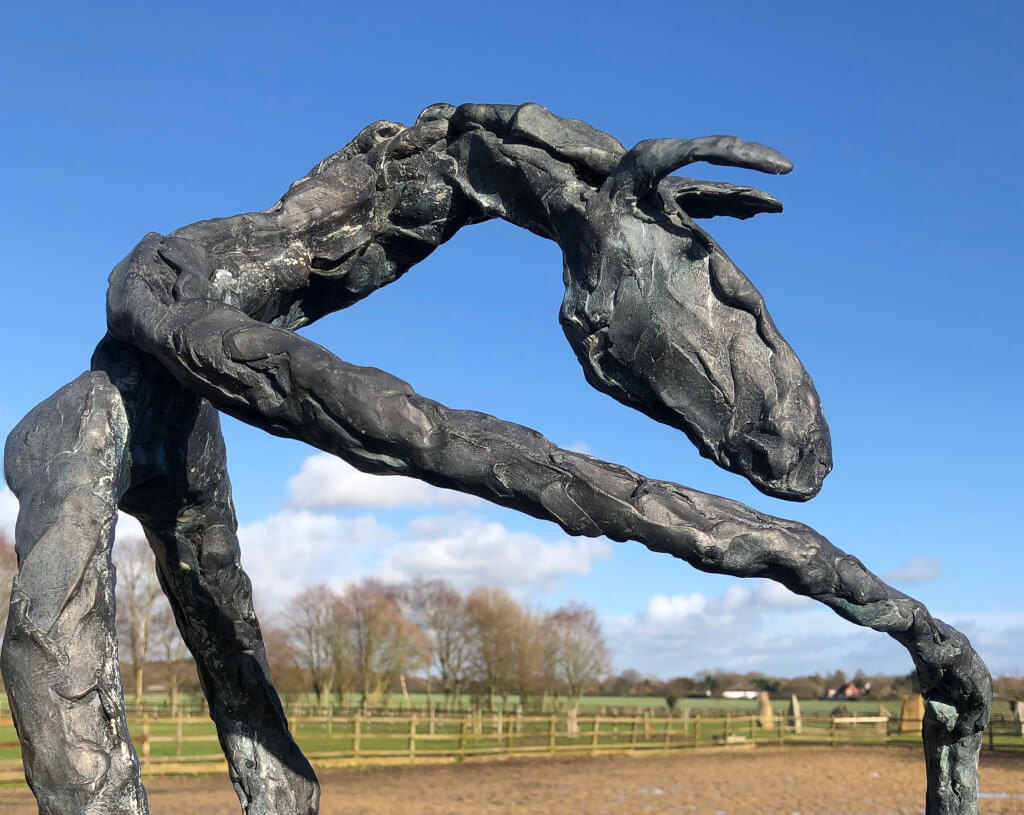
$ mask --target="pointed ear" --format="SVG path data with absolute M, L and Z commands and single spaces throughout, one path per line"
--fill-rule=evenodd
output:
M 716 165 L 737 167 L 775 174 L 783 174 L 792 171 L 792 164 L 786 157 L 769 147 L 753 142 L 747 142 L 732 136 L 710 136 L 692 139 L 654 139 L 641 141 L 625 154 L 604 185 L 612 199 L 639 199 L 653 194 L 661 180 L 674 170 L 695 162 L 704 162 Z
M 662 196 L 674 200 L 689 217 L 696 219 L 726 216 L 741 219 L 746 219 L 761 213 L 781 213 L 783 209 L 782 203 L 769 194 L 752 187 L 732 185 L 727 183 L 669 176 L 662 180 L 659 187 Z

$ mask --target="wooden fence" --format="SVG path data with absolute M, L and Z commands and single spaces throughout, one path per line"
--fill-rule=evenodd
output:
M 914 737 L 899 735 L 899 722 L 885 716 L 805 717 L 795 720 L 778 714 L 770 727 L 762 727 L 757 715 L 704 716 L 700 714 L 656 717 L 649 712 L 636 716 L 510 715 L 475 711 L 469 714 L 428 714 L 338 715 L 329 709 L 324 714 L 289 718 L 289 728 L 311 762 L 323 766 L 374 761 L 462 760 L 476 756 L 582 754 L 679 750 L 697 747 L 775 745 L 823 745 L 913 743 Z M 146 716 L 130 720 L 130 728 L 145 774 L 220 772 L 226 767 L 211 721 L 199 717 L 155 718 Z M 1024 749 L 1018 726 L 1011 718 L 995 717 L 987 741 L 989 749 Z M 0 762 L 0 781 L 22 779 L 20 762 Z

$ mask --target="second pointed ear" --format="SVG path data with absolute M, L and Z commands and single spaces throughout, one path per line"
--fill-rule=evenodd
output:
M 740 219 L 746 219 L 762 213 L 779 213 L 783 211 L 782 203 L 769 194 L 756 188 L 719 182 L 677 177 L 667 177 L 658 185 L 662 196 L 674 200 L 689 217 L 697 219 L 725 216 Z

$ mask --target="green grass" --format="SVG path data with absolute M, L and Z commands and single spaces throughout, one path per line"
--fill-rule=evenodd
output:
M 919 735 L 877 732 L 872 726 L 832 729 L 828 718 L 835 702 L 818 700 L 801 701 L 804 729 L 802 735 L 761 728 L 751 720 L 757 705 L 749 700 L 680 699 L 675 715 L 669 718 L 664 700 L 652 698 L 615 697 L 588 697 L 581 706 L 578 735 L 568 737 L 565 716 L 555 716 L 557 745 L 574 745 L 587 750 L 593 740 L 593 713 L 603 711 L 597 728 L 600 747 L 663 748 L 667 736 L 672 746 L 688 746 L 696 740 L 705 745 L 726 734 L 777 743 L 781 735 L 787 743 L 829 742 L 866 744 L 890 742 L 920 744 Z M 505 747 L 509 742 L 509 730 L 516 728 L 516 716 L 510 712 L 500 716 L 502 734 L 496 732 L 499 716 L 483 712 L 478 718 L 464 715 L 435 717 L 431 738 L 429 716 L 417 715 L 416 754 L 471 752 Z M 146 717 L 151 758 L 208 756 L 220 754 L 214 726 L 205 715 L 182 719 L 182 745 L 175 744 L 179 724 L 174 719 Z M 355 726 L 351 718 L 335 716 L 328 735 L 326 722 L 292 717 L 296 740 L 307 754 L 352 752 Z M 408 753 L 410 720 L 405 715 L 381 713 L 361 718 L 360 752 L 390 751 Z M 512 747 L 548 747 L 552 715 L 530 714 L 519 722 L 521 733 L 511 736 Z M 997 749 L 1024 749 L 1024 739 L 1009 735 L 1002 724 L 993 739 Z M 869 715 L 877 713 L 878 702 L 846 702 L 851 714 Z M 129 728 L 138 750 L 142 753 L 142 718 L 129 716 Z M 12 725 L 0 725 L 0 743 L 14 743 L 18 740 Z M 0 760 L 16 760 L 21 756 L 18 746 L 0 747 Z M 650 715 L 631 717 L 625 713 L 649 708 Z M 787 703 L 779 700 L 772 704 L 777 713 L 783 713 Z M 890 704 L 890 714 L 898 715 L 898 705 Z M 985 735 L 985 749 L 991 743 Z M 200 736 L 203 740 L 187 741 Z
M 587 696 L 580 701 L 580 713 L 589 715 L 598 712 L 610 714 L 616 711 L 624 715 L 629 711 L 649 709 L 663 713 L 668 709 L 664 697 L 602 696 Z M 756 700 L 736 700 L 717 697 L 687 697 L 678 699 L 676 711 L 687 709 L 693 712 L 712 711 L 757 712 Z M 857 700 L 843 702 L 852 714 L 876 714 L 880 703 L 885 705 L 892 716 L 899 716 L 900 701 Z M 542 699 L 538 694 L 528 698 L 528 713 L 549 713 L 564 709 L 567 700 L 563 697 Z M 169 706 L 166 694 L 145 694 L 142 700 L 142 709 L 153 715 L 168 716 Z M 312 711 L 318 706 L 314 694 L 287 694 L 282 699 L 287 711 L 296 708 Z M 831 700 L 800 700 L 803 715 L 828 715 L 838 702 Z M 402 711 L 406 706 L 401 694 L 392 694 L 379 700 L 376 708 L 383 710 Z M 189 710 L 195 715 L 202 715 L 203 701 L 201 697 L 181 694 L 178 701 L 182 709 Z M 512 694 L 503 699 L 496 698 L 496 707 L 511 715 L 519 704 L 519 696 Z M 428 697 L 425 693 L 411 693 L 408 702 L 415 710 L 426 710 Z M 0 718 L 10 718 L 6 697 L 0 693 Z M 774 699 L 771 704 L 776 711 L 785 712 L 789 699 Z M 460 699 L 460 710 L 467 711 L 473 707 L 473 698 L 467 695 Z M 430 697 L 434 706 L 443 706 L 444 696 L 436 693 Z M 351 695 L 346 701 L 353 710 L 359 703 L 359 695 Z M 130 716 L 135 710 L 134 697 L 129 697 L 126 701 L 126 708 Z M 333 694 L 331 700 L 335 708 L 340 708 L 338 694 Z M 479 703 L 486 709 L 488 700 L 484 697 Z M 543 700 L 544 710 L 539 710 Z
M 604 696 L 585 696 L 580 703 L 580 713 L 590 715 L 604 709 L 605 715 L 617 711 L 623 715 L 635 709 L 665 712 L 668 707 L 664 697 Z M 688 709 L 695 712 L 712 710 L 716 711 L 757 712 L 757 700 L 727 699 L 716 697 L 686 697 L 678 700 L 676 710 Z M 875 714 L 880 704 L 884 704 L 892 715 L 898 715 L 901 703 L 897 701 L 884 702 L 865 700 L 843 702 L 851 713 Z M 528 698 L 528 713 L 549 713 L 564 709 L 567 701 L 564 697 L 543 699 L 539 694 Z M 806 715 L 828 715 L 839 702 L 832 700 L 801 700 L 801 710 Z M 313 694 L 292 694 L 285 698 L 286 709 L 298 708 L 314 710 L 318 703 Z M 378 708 L 399 711 L 405 709 L 405 702 L 400 695 L 395 694 L 379 700 Z M 497 697 L 495 701 L 496 708 L 512 714 L 519 703 L 519 695 L 512 694 L 504 698 Z M 410 693 L 408 705 L 417 710 L 427 710 L 427 695 L 423 693 Z M 773 709 L 784 713 L 789 703 L 788 698 L 772 700 Z M 459 710 L 468 711 L 473 707 L 472 697 L 465 696 L 460 699 Z M 444 696 L 434 693 L 430 699 L 435 707 L 444 705 Z M 358 695 L 347 700 L 350 707 L 358 706 Z M 339 702 L 336 693 L 331 702 L 338 708 Z M 488 701 L 485 696 L 479 703 L 486 709 Z

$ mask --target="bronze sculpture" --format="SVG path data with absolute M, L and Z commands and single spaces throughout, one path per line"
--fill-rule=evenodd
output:
M 849 620 L 890 634 L 910 650 L 927 701 L 924 730 L 931 814 L 977 812 L 977 755 L 990 707 L 989 674 L 966 639 L 805 525 L 764 515 L 742 505 L 556 447 L 531 429 L 431 402 L 385 371 L 349 365 L 293 331 L 359 300 L 401 276 L 462 227 L 497 216 L 559 243 L 564 260 L 561 324 L 592 386 L 685 433 L 703 455 L 776 497 L 804 501 L 816 495 L 832 464 L 829 434 L 812 381 L 773 323 L 760 294 L 692 218 L 779 212 L 778 201 L 755 189 L 667 175 L 695 160 L 783 174 L 792 166 L 775 150 L 727 136 L 644 141 L 630 150 L 581 121 L 559 118 L 537 105 L 428 106 L 411 127 L 377 121 L 299 181 L 270 209 L 146 236 L 111 273 L 107 304 L 108 332 L 94 352 L 91 369 L 30 412 L 7 439 L 6 478 L 21 502 L 17 533 L 19 564 L 2 660 L 29 781 L 44 813 L 148 811 L 125 722 L 113 629 L 112 535 L 118 506 L 140 519 L 156 556 L 159 576 L 196 663 L 243 810 L 248 813 L 315 813 L 320 795 L 313 772 L 293 741 L 269 678 L 248 579 L 239 564 L 236 526 L 217 415 L 219 409 L 270 432 L 303 440 L 368 472 L 410 475 L 556 522 L 569 533 L 637 541 L 710 572 L 770 578 L 824 603 Z

